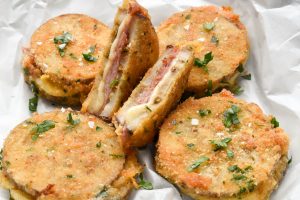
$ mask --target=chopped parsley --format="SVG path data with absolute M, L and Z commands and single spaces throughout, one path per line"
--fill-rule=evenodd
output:
M 214 148 L 212 149 L 215 151 L 216 151 L 227 148 L 229 142 L 233 141 L 232 140 L 231 138 L 225 138 L 219 141 L 214 140 L 210 140 L 210 141 Z
M 182 133 L 182 131 L 176 131 L 175 134 L 177 134 L 177 135 Z
M 80 123 L 80 119 L 76 119 L 74 120 L 72 116 L 72 113 L 69 113 L 67 117 L 67 122 L 71 124 L 73 126 L 78 125 Z
M 145 107 L 147 111 L 152 112 L 152 110 L 146 105 Z
M 115 88 L 119 83 L 119 79 L 115 79 L 111 81 L 109 86 L 111 87 L 109 88 Z
M 108 189 L 105 185 L 100 192 L 95 195 L 95 198 L 103 197 L 107 197 L 108 195 L 107 191 Z
M 100 140 L 96 145 L 97 148 L 101 148 L 101 144 L 102 145 Z
M 56 36 L 54 38 L 54 42 L 56 45 L 60 55 L 62 58 L 65 54 L 65 49 L 68 44 L 72 39 L 72 35 L 68 32 L 66 32 L 64 31 L 62 35 Z
M 108 154 L 114 158 L 125 158 L 125 155 L 123 154 Z
M 207 109 L 200 109 L 199 111 L 198 109 L 198 114 L 202 117 L 206 116 L 211 113 L 211 110 Z
M 207 31 L 211 31 L 215 26 L 215 23 L 213 22 L 206 22 L 203 24 L 203 28 Z
M 228 149 L 227 148 L 226 154 L 227 152 L 227 157 L 229 158 L 233 158 L 234 156 L 234 152 Z
M 242 75 L 241 77 L 247 80 L 251 80 L 251 74 L 249 73 L 250 74 Z
M 38 101 L 38 89 L 37 89 L 35 84 L 33 83 L 31 83 L 31 89 L 34 95 L 35 96 L 29 99 L 29 105 L 28 103 L 29 109 L 31 112 L 35 112 L 37 111 Z
M 71 174 L 67 174 L 69 175 L 66 175 L 66 178 L 70 179 L 75 177 Z
M 248 166 L 243 169 L 242 169 L 236 165 L 233 165 L 228 167 L 228 170 L 233 173 L 232 175 L 232 179 L 240 188 L 240 190 L 238 194 L 236 195 L 240 195 L 243 193 L 248 192 L 246 191 L 251 192 L 255 189 L 256 185 L 254 181 L 255 180 L 253 180 L 247 176 L 246 177 L 246 173 L 253 169 L 252 166 Z
M 292 162 L 292 156 L 291 156 L 288 161 L 288 164 L 291 164 Z M 1 151 L 2 151 L 2 150 L 1 149 Z
M 228 109 L 224 112 L 223 117 L 224 115 L 223 123 L 226 128 L 230 128 L 232 125 L 236 125 L 240 123 L 240 121 L 239 121 L 237 113 L 240 112 L 240 108 L 238 106 L 234 105 L 232 105 L 231 108 Z
M 90 47 L 86 53 L 82 53 L 83 56 L 86 61 L 92 62 L 96 62 L 97 60 L 97 58 L 92 55 L 95 51 L 96 46 L 94 45 Z
M 32 136 L 32 140 L 35 141 L 37 140 L 40 135 L 49 130 L 55 127 L 55 122 L 51 120 L 45 120 L 39 124 L 35 124 L 37 125 L 30 130 L 34 133 Z
M 188 143 L 190 144 L 187 144 L 188 149 L 189 148 L 192 148 L 196 145 L 192 143 Z
M 29 110 L 32 112 L 36 112 L 37 110 L 38 100 L 38 96 L 37 95 L 33 95 L 35 96 L 29 99 Z
M 279 123 L 275 117 L 272 117 L 271 122 L 273 128 L 275 128 L 279 127 Z
M 202 60 L 198 59 L 200 58 L 195 58 L 194 62 L 194 66 L 195 65 L 198 67 L 203 68 L 204 71 L 208 72 L 207 64 L 212 60 L 213 60 L 213 56 L 214 57 L 212 53 L 213 52 L 209 52 L 204 55 L 204 59 Z
M 216 47 L 219 43 L 219 40 L 214 34 L 211 38 L 210 42 L 216 45 Z
M 230 91 L 236 95 L 238 95 L 244 92 L 244 90 L 239 86 L 237 85 L 235 86 L 231 88 L 230 87 Z
M 200 165 L 209 160 L 209 158 L 205 156 L 202 156 L 191 165 L 187 168 L 187 171 L 191 172 L 199 167 Z
M 240 63 L 237 68 L 238 72 L 242 73 L 244 70 L 243 64 L 241 63 Z
M 138 181 L 139 188 L 141 188 L 147 190 L 152 190 L 153 188 L 153 186 L 151 182 L 144 179 L 142 173 L 140 173 L 138 177 L 139 180 Z
M 101 131 L 103 129 L 101 127 L 97 126 L 96 127 L 96 131 Z
M 78 58 L 72 53 L 69 54 L 69 55 L 72 59 L 77 60 Z
M 212 96 L 212 91 L 213 93 L 212 88 L 213 90 L 212 80 L 208 80 L 208 84 L 207 88 L 205 92 L 206 96 Z
M 191 14 L 189 14 L 185 16 L 185 19 L 188 20 L 191 18 Z

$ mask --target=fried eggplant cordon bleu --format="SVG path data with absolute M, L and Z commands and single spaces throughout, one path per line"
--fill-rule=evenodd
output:
M 82 107 L 82 111 L 91 113 L 101 117 L 106 120 L 110 121 L 114 113 L 119 109 L 123 102 L 127 99 L 131 92 L 141 79 L 144 74 L 157 60 L 159 51 L 158 42 L 158 38 L 150 20 L 150 17 L 145 9 L 133 0 L 125 0 L 123 4 L 119 9 L 114 22 L 111 39 L 111 44 L 104 54 L 103 65 L 104 67 L 98 75 L 92 89 Z
M 276 188 L 288 164 L 288 154 L 289 140 L 287 135 L 283 129 L 279 128 L 275 118 L 271 116 L 266 116 L 256 104 L 247 102 L 234 98 L 230 92 L 224 90 L 220 93 L 212 96 L 199 99 L 190 98 L 180 105 L 164 122 L 161 128 L 157 145 L 156 164 L 156 170 L 164 177 L 179 187 L 181 191 L 195 199 L 215 200 L 219 199 L 230 200 L 236 199 L 259 200 L 263 200 L 268 199 L 273 190 Z
M 126 147 L 134 146 L 139 147 L 143 146 L 151 142 L 155 134 L 156 130 L 160 125 L 164 118 L 180 99 L 183 92 L 186 86 L 189 73 L 191 69 L 193 60 L 193 53 L 190 47 L 179 48 L 179 47 L 168 46 L 166 50 L 156 63 L 146 74 L 140 83 L 134 90 L 129 98 L 115 115 L 113 122 L 117 128 L 116 127 L 116 132 L 120 137 L 123 144 Z
M 202 7 L 193 7 L 182 12 L 176 13 L 160 24 L 157 30 L 160 43 L 160 52 L 161 54 L 167 45 L 191 45 L 195 52 L 195 57 L 194 66 L 190 74 L 187 87 L 187 91 L 199 97 L 205 96 L 209 96 L 214 92 L 218 91 L 222 88 L 226 88 L 236 93 L 240 91 L 236 81 L 239 76 L 246 73 L 243 66 L 246 62 L 249 52 L 249 47 L 246 28 L 240 21 L 238 15 L 234 14 L 230 7 L 226 7 L 204 6 Z
M 135 176 L 141 172 L 141 167 L 138 163 L 134 152 L 128 152 L 124 153 L 123 149 L 119 142 L 113 128 L 94 116 L 79 113 L 69 109 L 60 111 L 58 110 L 42 114 L 37 114 L 20 124 L 12 130 L 10 134 L 5 141 L 2 154 L 0 183 L 5 188 L 10 190 L 11 198 L 15 200 L 24 200 L 43 199 L 47 200 L 70 199 L 74 200 L 93 199 L 109 200 L 114 199 L 125 199 L 127 195 L 136 183 Z
M 80 14 L 66 14 L 51 19 L 38 28 L 31 37 L 30 47 L 24 50 L 23 67 L 25 79 L 28 84 L 33 84 L 37 89 L 40 95 L 53 102 L 60 104 L 72 106 L 77 106 L 81 104 L 88 94 L 92 87 L 93 82 L 97 73 L 101 69 L 100 61 L 108 40 L 111 33 L 110 29 L 105 25 L 97 20 L 88 16 Z

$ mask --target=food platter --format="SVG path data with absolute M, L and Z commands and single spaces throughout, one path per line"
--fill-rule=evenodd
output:
M 250 47 L 249 59 L 246 65 L 247 69 L 252 75 L 252 80 L 241 80 L 240 84 L 244 92 L 237 97 L 259 105 L 265 113 L 275 115 L 281 126 L 287 132 L 290 138 L 290 158 L 292 155 L 292 161 L 277 191 L 272 194 L 271 199 L 277 200 L 286 199 L 300 199 L 299 167 L 300 157 L 297 152 L 300 151 L 298 143 L 300 139 L 298 132 L 300 120 L 300 109 L 299 105 L 300 93 L 300 72 L 299 59 L 300 47 L 298 30 L 300 29 L 299 16 L 300 3 L 296 1 L 287 2 L 255 1 L 183 1 L 177 0 L 155 1 L 143 0 L 138 2 L 148 10 L 154 25 L 157 26 L 172 14 L 192 6 L 212 5 L 223 6 L 231 6 L 240 17 L 247 29 Z M 0 138 L 1 144 L 13 128 L 22 121 L 31 116 L 28 106 L 28 101 L 33 95 L 29 87 L 25 84 L 21 69 L 22 49 L 28 46 L 31 35 L 42 23 L 51 18 L 66 13 L 80 13 L 88 15 L 100 20 L 111 27 L 113 23 L 114 16 L 121 1 L 41 1 L 30 0 L 25 2 L 17 1 L 7 1 L 0 4 L 1 13 L 0 20 L 0 39 L 1 43 L 0 70 L 0 88 L 1 92 L 0 107 L 0 126 L 1 134 Z M 153 162 L 153 156 L 155 152 L 154 144 L 139 150 L 139 159 L 145 166 L 144 177 L 153 183 L 154 190 L 137 190 L 130 195 L 129 199 L 188 199 L 188 197 L 181 196 L 176 188 L 155 172 Z M 38 109 L 39 114 L 58 107 L 40 98 Z M 1 199 L 8 199 L 8 193 L 2 189 L 0 195 Z

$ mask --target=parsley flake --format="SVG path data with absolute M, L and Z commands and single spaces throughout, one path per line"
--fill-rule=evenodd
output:
M 223 123 L 226 128 L 230 128 L 232 125 L 236 125 L 240 123 L 240 121 L 239 121 L 237 113 L 240 112 L 240 108 L 238 106 L 234 105 L 232 105 L 231 108 L 230 108 L 224 112 L 223 117 L 224 115 Z
M 97 126 L 96 127 L 96 131 L 101 131 L 103 129 L 101 127 Z
M 272 117 L 271 122 L 273 128 L 275 128 L 279 127 L 279 123 L 275 117 Z
M 72 116 L 72 113 L 69 113 L 67 117 L 67 122 L 69 123 L 73 126 L 78 125 L 80 123 L 80 119 L 78 119 L 74 120 Z
M 68 44 L 72 39 L 72 35 L 68 32 L 66 32 L 64 31 L 62 35 L 56 36 L 54 38 L 54 42 L 56 45 L 60 55 L 62 58 L 65 54 L 65 49 Z
M 228 159 L 229 158 L 233 158 L 234 156 L 234 152 L 228 149 L 226 152 L 227 154 Z
M 90 47 L 86 53 L 82 53 L 83 56 L 86 61 L 92 62 L 96 62 L 97 60 L 97 58 L 92 55 L 95 51 L 96 46 L 94 45 Z
M 207 31 L 211 31 L 215 26 L 215 23 L 213 22 L 206 22 L 203 24 L 203 28 Z
M 212 88 L 213 90 L 212 80 L 208 80 L 208 83 L 207 88 L 205 92 L 206 96 L 212 96 L 212 91 L 213 93 Z
M 200 165 L 209 160 L 209 158 L 205 156 L 202 156 L 191 165 L 187 168 L 187 171 L 191 172 L 199 167 Z
M 213 60 L 213 56 L 214 57 L 212 53 L 213 52 L 209 52 L 204 55 L 204 59 L 202 60 L 198 59 L 200 58 L 195 58 L 194 62 L 194 66 L 195 64 L 197 67 L 204 68 L 202 69 L 206 72 L 208 72 L 207 64 L 212 60 Z
M 144 179 L 142 174 L 140 173 L 138 177 L 139 180 L 138 181 L 139 188 L 141 188 L 147 190 L 152 190 L 153 188 L 153 186 L 151 182 Z
M 217 47 L 219 43 L 219 40 L 214 34 L 211 38 L 210 42 L 216 45 Z
M 250 73 L 242 76 L 241 77 L 247 80 L 251 80 L 251 74 Z
M 45 132 L 55 127 L 55 122 L 51 120 L 45 120 L 39 124 L 35 124 L 37 125 L 30 130 L 34 133 L 32 136 L 32 140 L 35 141 L 36 141 L 39 136 Z
M 199 111 L 198 109 L 198 114 L 202 117 L 206 116 L 211 113 L 211 110 L 207 109 L 200 109 Z
M 214 146 L 213 150 L 216 151 L 227 148 L 229 142 L 233 141 L 232 140 L 231 138 L 225 138 L 221 140 L 222 141 L 211 140 L 210 141 L 213 146 Z

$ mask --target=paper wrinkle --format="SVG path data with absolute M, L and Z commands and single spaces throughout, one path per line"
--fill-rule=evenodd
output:
M 212 5 L 223 6 L 232 6 L 235 13 L 239 14 L 242 21 L 247 28 L 250 44 L 250 55 L 246 66 L 252 75 L 252 81 L 241 80 L 240 84 L 246 91 L 238 97 L 250 102 L 254 102 L 260 106 L 266 114 L 272 113 L 280 121 L 280 125 L 290 136 L 290 153 L 293 157 L 292 163 L 288 169 L 277 191 L 272 194 L 271 200 L 300 200 L 300 153 L 300 135 L 299 131 L 300 119 L 300 24 L 300 0 L 280 0 L 276 1 L 264 0 L 247 0 L 243 1 L 225 0 L 165 0 L 161 1 L 137 0 L 148 9 L 154 25 L 157 26 L 172 14 L 193 6 Z M 24 78 L 21 72 L 22 47 L 28 46 L 31 35 L 39 26 L 47 20 L 58 15 L 68 13 L 82 13 L 96 18 L 112 27 L 114 17 L 121 0 L 38 0 L 10 0 L 0 2 L 0 85 L 0 141 L 1 145 L 13 127 L 32 115 L 28 110 L 28 99 L 33 96 L 29 88 L 24 82 Z M 145 149 L 139 151 L 139 159 L 145 166 L 144 177 L 153 183 L 154 191 L 141 190 L 133 191 L 130 196 L 130 200 L 150 199 L 155 200 L 173 200 L 190 199 L 185 196 L 181 196 L 175 187 L 155 172 L 153 157 L 155 150 L 154 145 L 150 145 Z M 40 113 L 62 107 L 52 105 L 44 99 L 40 99 L 38 109 Z M 0 189 L 0 199 L 8 199 L 8 192 Z

